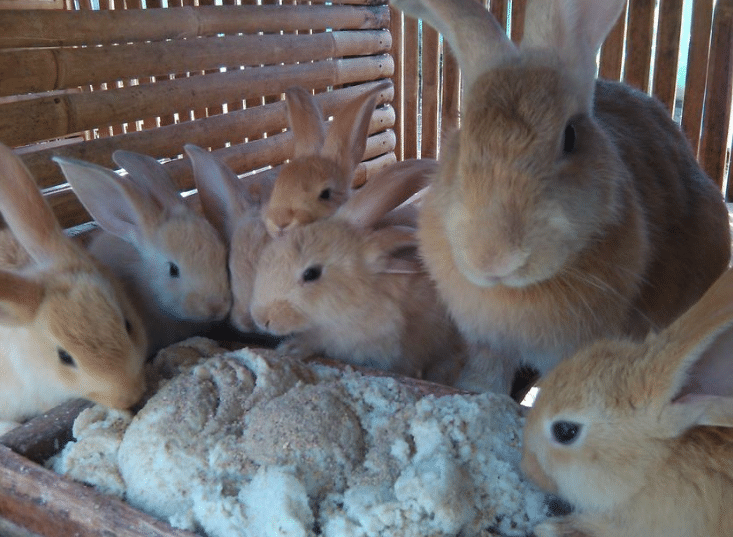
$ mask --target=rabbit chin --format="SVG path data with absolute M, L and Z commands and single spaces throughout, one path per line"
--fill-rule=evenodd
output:
M 307 317 L 287 302 L 283 301 L 277 301 L 273 303 L 263 307 L 254 306 L 251 311 L 253 319 L 258 329 L 271 335 L 281 337 L 293 335 L 304 331 L 309 328 L 309 322 Z

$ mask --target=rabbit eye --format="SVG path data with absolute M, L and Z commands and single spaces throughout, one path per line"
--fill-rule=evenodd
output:
M 68 352 L 61 348 L 57 348 L 57 352 L 59 359 L 61 363 L 67 366 L 73 367 L 77 366 L 74 360 Z
M 315 265 L 310 267 L 309 267 L 303 272 L 302 277 L 304 282 L 308 282 L 313 281 L 319 279 L 322 273 L 322 267 L 319 265 Z
M 552 434 L 555 440 L 561 444 L 568 445 L 573 443 L 577 438 L 581 430 L 581 425 L 573 422 L 563 421 L 557 421 L 552 424 Z
M 132 325 L 128 319 L 125 319 L 125 328 L 128 334 L 131 334 L 133 329 Z
M 326 188 L 321 191 L 319 195 L 319 199 L 324 200 L 329 200 L 331 196 L 331 190 L 330 188 Z
M 171 278 L 178 278 L 180 275 L 180 270 L 178 266 L 174 263 L 170 262 L 168 264 L 169 270 L 169 274 Z
M 569 122 L 566 127 L 564 132 L 563 149 L 564 153 L 570 153 L 574 150 L 576 141 L 576 134 L 574 126 Z

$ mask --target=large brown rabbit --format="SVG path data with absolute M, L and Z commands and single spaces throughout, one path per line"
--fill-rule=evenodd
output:
M 465 90 L 461 128 L 447 144 L 438 174 L 425 198 L 420 223 L 421 250 L 429 270 L 460 329 L 473 346 L 471 361 L 459 383 L 463 388 L 507 392 L 516 369 L 523 364 L 544 373 L 580 347 L 600 337 L 626 334 L 640 337 L 665 326 L 693 304 L 726 268 L 730 255 L 728 220 L 721 193 L 697 164 L 687 140 L 659 102 L 620 83 L 596 80 L 596 57 L 601 44 L 617 18 L 626 0 L 529 0 L 524 37 L 519 49 L 509 40 L 494 18 L 474 0 L 394 0 L 393 4 L 413 17 L 420 17 L 440 31 L 455 50 L 464 76 Z
M 538 537 L 698 537 L 733 536 L 733 310 L 733 271 L 728 270 L 697 304 L 662 332 L 640 343 L 614 339 L 595 343 L 559 365 L 540 382 L 541 390 L 525 424 L 523 469 L 537 484 L 569 500 L 575 508 L 574 514 L 542 523 L 535 532 Z

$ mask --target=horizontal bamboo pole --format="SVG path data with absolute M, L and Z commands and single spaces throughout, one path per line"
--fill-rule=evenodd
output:
M 269 66 L 209 74 L 115 89 L 38 98 L 0 106 L 0 141 L 11 147 L 59 137 L 91 129 L 204 107 L 256 97 L 277 95 L 294 85 L 320 88 L 392 76 L 394 66 L 393 59 L 388 55 L 329 60 L 317 62 L 280 66 Z
M 179 7 L 166 9 L 77 11 L 33 10 L 8 10 L 0 18 L 0 48 L 42 47 L 109 44 L 142 41 L 157 41 L 223 34 L 291 32 L 301 30 L 379 29 L 389 27 L 389 12 L 387 6 L 293 5 L 242 5 L 238 6 L 215 6 Z
M 262 133 L 286 128 L 287 124 L 285 101 L 278 102 L 168 126 L 77 143 L 58 147 L 54 144 L 43 144 L 23 154 L 22 158 L 41 188 L 53 187 L 65 181 L 57 165 L 50 160 L 55 155 L 81 159 L 108 167 L 115 167 L 110 155 L 119 148 L 147 154 L 159 158 L 173 158 L 182 153 L 183 144 L 190 143 L 204 147 L 220 148 L 227 143 L 237 143 Z M 364 84 L 322 93 L 315 96 L 327 116 L 331 115 L 357 96 L 373 89 L 379 82 L 369 82 Z M 394 126 L 395 111 L 389 106 L 376 111 L 373 118 L 383 118 L 381 129 L 375 128 L 373 132 Z M 395 88 L 390 87 L 378 95 L 377 105 L 392 102 Z M 246 170 L 236 170 L 241 173 Z
M 228 36 L 86 48 L 15 49 L 0 51 L 0 96 L 47 91 L 151 76 L 217 69 L 224 67 L 253 66 L 323 60 L 336 57 L 374 55 L 388 52 L 391 46 L 391 36 L 387 30 L 368 30 L 364 31 L 339 31 L 314 34 L 256 35 Z
M 291 151 L 291 138 L 289 132 L 251 142 L 214 151 L 215 155 L 235 170 L 248 169 L 252 170 L 264 167 L 271 163 L 279 163 L 285 160 Z M 61 225 L 65 228 L 77 226 L 89 222 L 91 218 L 68 186 L 58 189 L 46 196 Z M 368 137 L 364 160 L 371 160 L 390 153 L 393 155 L 396 142 L 396 138 L 393 131 L 389 130 Z M 189 159 L 179 159 L 165 164 L 166 168 L 179 185 L 189 185 L 188 191 L 194 187 Z

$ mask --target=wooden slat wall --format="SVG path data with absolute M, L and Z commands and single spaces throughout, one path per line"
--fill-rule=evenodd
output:
M 187 159 L 180 158 L 185 142 L 212 149 L 240 174 L 275 168 L 289 158 L 293 147 L 288 131 L 283 91 L 297 84 L 315 93 L 327 117 L 335 114 L 345 103 L 394 75 L 389 8 L 383 0 L 348 0 L 330 5 L 318 0 L 297 5 L 293 0 L 264 2 L 228 0 L 217 6 L 213 0 L 169 0 L 166 9 L 160 0 L 99 0 L 99 10 L 92 0 L 68 1 L 69 10 L 7 10 L 0 16 L 0 141 L 16 149 L 43 189 L 63 226 L 71 227 L 90 220 L 50 157 L 61 154 L 116 168 L 110 157 L 114 150 L 122 148 L 149 154 L 164 161 L 182 191 L 194 187 Z M 381 93 L 371 124 L 364 164 L 357 169 L 356 180 L 361 182 L 381 167 L 396 160 L 395 110 L 390 104 L 396 94 L 391 87 Z M 257 176 L 272 177 L 272 171 Z
M 731 32 L 733 16 L 732 0 L 667 0 L 629 0 L 627 8 L 605 42 L 600 55 L 599 74 L 605 78 L 623 81 L 658 97 L 681 124 L 707 173 L 721 186 L 730 183 L 730 160 L 729 133 L 733 71 Z M 422 42 L 424 57 L 417 58 L 419 36 L 416 22 L 408 18 L 404 22 L 404 35 L 397 36 L 394 46 L 394 55 L 404 55 L 404 74 L 396 82 L 397 100 L 404 98 L 402 143 L 404 147 L 403 158 L 416 157 L 419 139 L 427 150 L 423 155 L 432 156 L 435 140 L 455 126 L 458 118 L 458 76 L 453 58 L 446 60 L 445 53 L 441 77 L 419 87 L 417 70 L 422 60 L 426 79 L 436 53 L 425 48 L 436 47 L 440 55 L 440 45 L 431 34 L 423 33 Z M 508 33 L 515 42 L 521 40 L 526 0 L 475 0 L 484 3 L 504 28 L 510 18 Z M 681 41 L 682 11 L 685 2 L 692 2 L 692 23 L 687 64 L 679 67 L 686 71 L 686 81 L 682 91 L 677 89 L 679 46 L 688 46 Z M 729 188 L 728 199 L 733 202 L 733 185 Z M 421 127 L 417 122 L 418 110 L 422 110 Z M 437 118 L 425 116 L 435 113 Z M 448 47 L 442 44 L 444 53 Z

